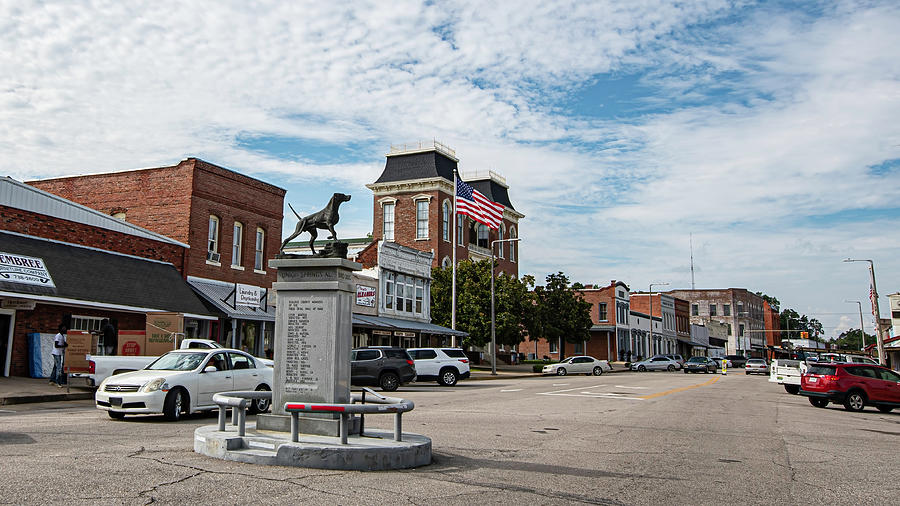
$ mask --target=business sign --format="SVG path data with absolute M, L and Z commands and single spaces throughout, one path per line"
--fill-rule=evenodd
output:
M 0 252 L 0 281 L 6 281 L 25 284 L 50 287 L 55 288 L 55 285 L 42 259 L 20 255 Z
M 362 306 L 371 307 L 375 307 L 376 303 L 375 300 L 376 288 L 357 284 L 356 287 L 357 291 L 356 298 L 356 304 Z
M 36 306 L 36 300 L 22 299 L 13 298 L 11 299 L 4 299 L 0 300 L 0 308 L 4 309 L 23 310 L 34 310 Z
M 266 291 L 262 288 L 252 285 L 236 284 L 235 299 L 235 304 L 240 305 L 254 307 L 260 307 Z
M 68 373 L 90 373 L 90 366 L 88 356 L 96 353 L 96 337 L 85 331 L 71 331 L 67 332 L 66 341 L 68 345 L 64 352 L 64 370 Z

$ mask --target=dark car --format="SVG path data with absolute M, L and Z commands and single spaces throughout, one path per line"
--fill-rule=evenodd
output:
M 800 395 L 807 396 L 813 406 L 824 408 L 831 402 L 842 404 L 849 411 L 862 411 L 866 405 L 874 406 L 879 410 L 886 413 L 900 406 L 900 374 L 882 366 L 847 363 L 818 363 L 809 365 L 806 374 L 802 374 Z
M 684 374 L 689 372 L 694 373 L 700 372 L 709 373 L 715 373 L 718 367 L 716 361 L 708 357 L 697 356 L 689 358 L 684 364 L 683 367 Z
M 405 349 L 399 348 L 359 348 L 351 351 L 351 384 L 359 386 L 378 386 L 384 391 L 395 391 L 400 385 L 415 381 L 416 377 L 416 370 L 412 359 Z
M 735 368 L 744 368 L 748 359 L 743 355 L 726 355 L 725 359 L 729 362 L 728 366 Z

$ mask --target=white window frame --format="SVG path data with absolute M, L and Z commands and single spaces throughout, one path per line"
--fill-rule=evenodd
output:
M 258 273 L 265 274 L 264 254 L 265 248 L 265 230 L 258 226 L 256 229 L 254 255 L 254 272 Z
M 217 215 L 210 214 L 208 224 L 208 253 L 219 253 L 219 245 L 220 235 L 219 231 L 220 219 Z M 221 262 L 209 260 L 209 255 L 207 255 L 207 263 L 213 265 L 221 265 Z
M 422 198 L 415 199 L 416 225 L 416 240 L 425 240 L 429 239 L 429 227 L 430 199 Z
M 233 227 L 232 254 L 231 268 L 239 270 L 243 270 L 242 263 L 242 258 L 243 236 L 244 227 L 242 223 L 238 221 L 235 221 Z
M 100 331 L 102 322 L 106 318 L 102 317 L 86 316 L 78 315 L 72 315 L 69 329 L 71 330 L 88 331 Z
M 466 230 L 465 215 L 457 214 L 457 224 L 456 222 L 457 230 L 457 246 L 463 246 L 467 243 L 465 243 Z
M 451 228 L 450 230 L 451 222 L 450 216 L 452 213 L 452 205 L 449 200 L 444 200 L 442 207 L 442 237 L 445 242 L 451 242 Z
M 502 259 L 505 258 L 504 252 L 505 250 L 504 242 L 502 242 L 506 234 L 506 228 L 504 223 L 500 223 L 499 235 L 498 240 L 499 240 L 498 244 L 499 248 L 498 257 Z
M 384 202 L 382 205 L 382 212 L 383 216 L 382 223 L 382 239 L 388 241 L 394 241 L 395 235 L 395 202 Z M 388 231 L 388 224 L 390 225 L 389 232 Z M 390 215 L 390 220 L 387 219 Z
M 516 260 L 516 247 L 517 241 L 509 241 L 509 261 L 515 264 Z M 513 225 L 510 229 L 509 239 L 513 239 L 517 238 L 516 229 Z

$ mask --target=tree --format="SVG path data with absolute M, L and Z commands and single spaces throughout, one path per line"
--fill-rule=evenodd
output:
M 457 329 L 468 332 L 469 336 L 463 339 L 463 346 L 484 346 L 491 342 L 490 280 L 491 272 L 489 259 L 476 262 L 465 260 L 457 263 Z M 502 273 L 495 278 L 495 332 L 497 345 L 516 345 L 524 341 L 526 328 L 524 316 L 533 305 L 529 287 L 524 281 Z M 452 267 L 432 269 L 431 302 L 431 316 L 434 323 L 447 327 L 451 327 L 452 313 Z
M 780 302 L 776 297 L 769 296 L 759 291 L 755 293 L 769 303 L 772 308 L 776 311 L 780 311 Z
M 539 286 L 534 289 L 536 315 L 528 323 L 529 335 L 533 338 L 544 338 L 551 342 L 558 342 L 560 346 L 559 357 L 565 357 L 565 343 L 579 343 L 590 339 L 590 329 L 593 324 L 591 317 L 591 304 L 583 300 L 569 285 L 568 279 L 563 272 L 547 275 L 545 286 Z
M 787 339 L 796 339 L 800 337 L 799 331 L 803 331 L 808 332 L 811 338 L 816 338 L 824 333 L 824 329 L 820 321 L 814 318 L 809 318 L 805 315 L 801 315 L 791 308 L 783 310 L 780 314 L 781 326 L 782 331 L 791 331 L 786 333 Z
M 847 350 L 858 350 L 862 349 L 862 335 L 864 334 L 866 338 L 865 341 L 868 345 L 876 342 L 876 337 L 862 332 L 858 329 L 849 329 L 836 338 L 831 341 L 835 348 Z

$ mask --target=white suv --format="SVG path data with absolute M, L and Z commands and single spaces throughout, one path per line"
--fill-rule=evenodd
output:
M 414 360 L 417 377 L 416 381 L 436 381 L 443 386 L 453 386 L 461 379 L 467 379 L 470 375 L 469 361 L 463 350 L 456 348 L 412 348 L 406 350 Z

